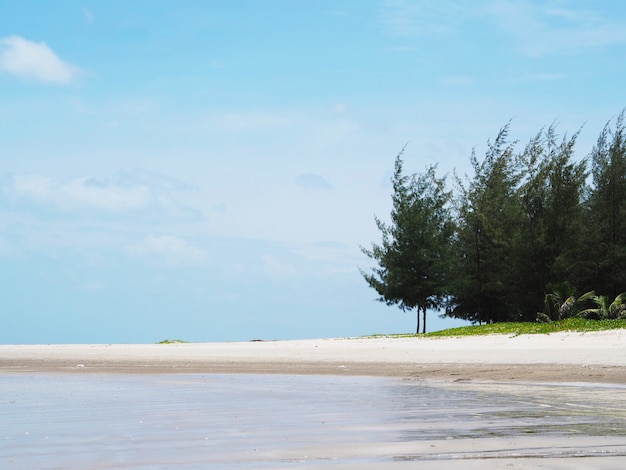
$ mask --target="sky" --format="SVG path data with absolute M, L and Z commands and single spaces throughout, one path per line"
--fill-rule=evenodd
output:
M 436 162 L 440 176 L 469 173 L 472 149 L 480 156 L 502 126 L 511 120 L 511 137 L 523 143 L 552 122 L 563 135 L 580 130 L 576 158 L 586 158 L 604 125 L 626 107 L 626 2 L 586 0 L 265 0 L 23 1 L 0 0 L 0 343 L 149 343 L 171 338 L 197 342 L 339 337 L 415 331 L 415 314 L 379 302 L 358 271 L 374 266 L 358 247 L 381 242 L 373 217 L 389 220 L 393 160 L 406 143 L 404 171 L 415 173 Z M 428 331 L 464 325 L 429 311 Z

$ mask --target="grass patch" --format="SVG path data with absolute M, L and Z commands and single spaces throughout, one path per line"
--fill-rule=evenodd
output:
M 161 341 L 155 344 L 172 344 L 187 343 L 187 341 L 185 341 L 177 339 L 166 339 L 162 341 Z
M 590 320 L 582 318 L 568 318 L 568 319 L 546 323 L 528 322 L 507 322 L 488 324 L 477 326 L 470 326 L 454 328 L 424 334 L 372 335 L 372 337 L 425 337 L 444 337 L 477 336 L 495 334 L 517 335 L 530 334 L 546 334 L 558 332 L 580 332 L 599 331 L 626 328 L 626 320 Z

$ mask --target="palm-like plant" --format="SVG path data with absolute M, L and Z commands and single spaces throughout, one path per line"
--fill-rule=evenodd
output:
M 544 312 L 537 313 L 537 321 L 542 322 L 556 321 L 580 315 L 582 311 L 582 307 L 587 302 L 596 298 L 594 290 L 577 297 L 575 295 L 575 290 L 567 281 L 554 285 L 553 291 L 545 296 L 544 303 Z
M 579 312 L 579 315 L 586 318 L 601 319 L 626 319 L 626 292 L 620 294 L 611 302 L 608 296 L 592 296 L 591 300 L 596 304 L 596 308 L 589 308 Z

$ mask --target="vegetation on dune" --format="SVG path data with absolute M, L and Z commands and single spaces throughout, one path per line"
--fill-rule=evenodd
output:
M 186 343 L 188 342 L 183 340 L 177 339 L 165 339 L 155 344 L 171 344 Z
M 583 332 L 600 331 L 618 329 L 626 329 L 626 320 L 622 319 L 606 320 L 593 320 L 576 317 L 562 320 L 545 323 L 531 322 L 502 322 L 487 324 L 454 328 L 423 334 L 374 335 L 371 337 L 447 337 L 480 336 L 496 334 L 500 334 L 516 336 L 526 334 L 547 334 L 561 332 Z
M 470 160 L 473 174 L 462 177 L 454 174 L 455 191 L 447 191 L 445 178 L 438 178 L 432 165 L 423 173 L 406 176 L 403 171 L 402 152 L 397 156 L 393 178 L 393 206 L 389 224 L 375 218 L 383 242 L 361 250 L 377 264 L 371 271 L 361 271 L 366 281 L 379 295 L 378 300 L 405 310 L 417 309 L 418 333 L 422 311 L 422 332 L 425 332 L 426 309 L 444 311 L 443 316 L 467 320 L 474 324 L 537 322 L 548 324 L 570 318 L 585 320 L 617 320 L 626 317 L 626 247 L 626 142 L 625 109 L 613 123 L 607 123 L 591 152 L 582 159 L 575 160 L 575 148 L 578 134 L 559 136 L 555 124 L 540 130 L 521 151 L 516 150 L 517 141 L 509 140 L 510 122 L 502 128 L 493 142 L 489 141 L 484 157 L 480 158 L 473 151 Z M 560 326 L 531 325 L 523 328 L 547 331 Z
M 532 322 L 503 322 L 463 327 L 428 333 L 424 336 L 440 337 L 443 336 L 473 336 L 495 334 L 520 335 L 525 334 L 546 334 L 560 332 L 585 332 L 618 329 L 622 329 L 626 328 L 626 320 L 593 320 L 582 318 L 574 317 L 563 320 L 546 323 Z

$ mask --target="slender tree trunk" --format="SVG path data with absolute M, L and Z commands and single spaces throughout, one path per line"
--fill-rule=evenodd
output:
M 423 327 L 423 334 L 427 333 L 426 332 L 426 308 L 423 308 L 423 323 L 422 321 Z
M 420 308 L 418 305 L 417 310 L 417 323 L 416 334 L 419 334 L 420 328 Z
M 479 294 L 478 301 L 478 312 L 479 320 L 483 319 L 482 303 L 483 289 L 482 277 L 481 268 L 481 258 L 480 235 L 480 224 L 481 223 L 477 222 L 474 233 L 475 237 L 475 256 L 476 280 L 478 284 L 478 290 Z

